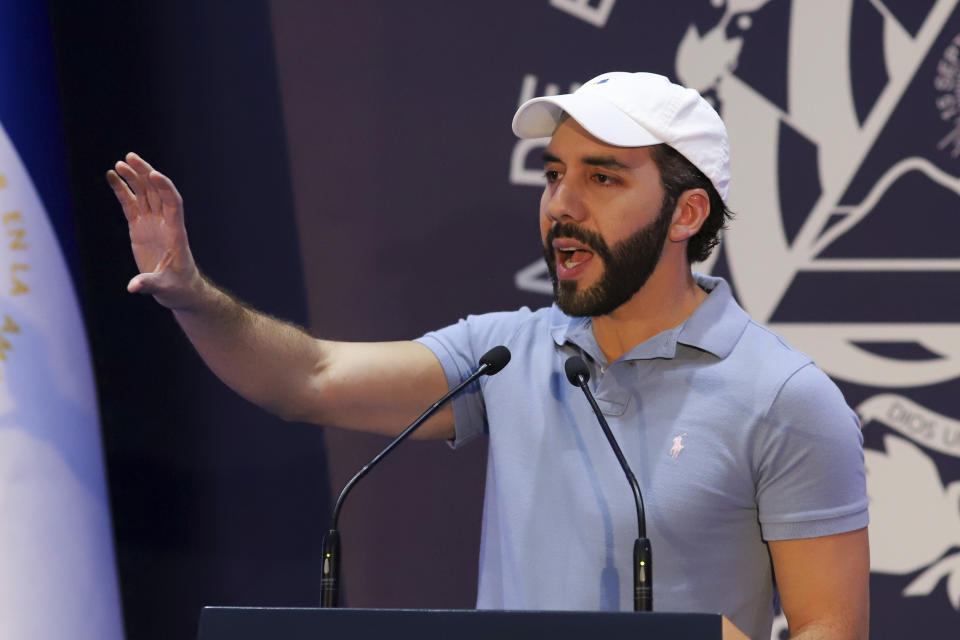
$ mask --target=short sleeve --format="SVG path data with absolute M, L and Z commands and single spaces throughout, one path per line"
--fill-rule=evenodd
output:
M 856 415 L 848 406 L 836 385 L 813 364 L 807 364 L 796 371 L 782 386 L 763 420 L 754 449 L 754 468 L 759 519 L 765 541 L 827 536 L 863 528 L 868 525 L 868 506 L 860 425 Z
M 493 347 L 502 344 L 508 345 L 522 323 L 532 316 L 533 312 L 525 307 L 513 312 L 499 312 L 469 316 L 452 325 L 426 334 L 416 340 L 430 349 L 440 361 L 447 379 L 448 388 L 452 388 L 467 378 L 478 367 L 480 357 Z M 457 447 L 487 431 L 487 419 L 482 387 L 484 379 L 467 387 L 453 402 L 455 425 L 455 438 L 451 444 Z

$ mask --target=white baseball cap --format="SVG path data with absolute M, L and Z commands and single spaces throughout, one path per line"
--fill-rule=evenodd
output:
M 727 202 L 730 177 L 728 136 L 722 120 L 710 104 L 695 90 L 672 83 L 662 75 L 648 73 L 609 72 L 591 79 L 572 94 L 537 97 L 523 103 L 514 116 L 512 126 L 514 133 L 523 139 L 552 136 L 564 111 L 592 135 L 610 145 L 625 147 L 649 146 L 664 143 L 673 147 L 710 179 L 722 199 Z

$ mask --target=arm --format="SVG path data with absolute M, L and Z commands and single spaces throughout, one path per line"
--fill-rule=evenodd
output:
M 815 538 L 775 541 L 769 543 L 782 606 L 788 622 L 792 640 L 864 640 L 868 638 L 869 614 L 869 553 L 867 532 L 865 528 L 852 532 Z M 723 640 L 750 640 L 724 616 L 722 634 Z
M 443 369 L 429 348 L 415 342 L 347 343 L 314 339 L 298 327 L 254 311 L 223 292 L 200 274 L 190 250 L 184 223 L 182 199 L 172 181 L 132 152 L 106 175 L 128 221 L 133 253 L 140 272 L 128 285 L 129 292 L 149 294 L 171 311 L 203 359 L 219 378 L 245 398 L 285 418 L 389 434 L 397 432 L 448 389 Z M 420 437 L 453 438 L 453 412 L 449 405 L 420 429 Z
M 869 577 L 868 506 L 860 424 L 840 392 L 821 370 L 808 363 L 796 371 L 782 386 L 765 419 L 765 427 L 756 452 L 757 501 L 763 537 L 768 540 L 774 574 L 792 638 L 819 639 L 867 638 Z
M 869 624 L 869 550 L 867 528 L 856 531 L 817 538 L 773 541 L 769 544 L 783 609 L 793 638 L 800 640 L 867 640 Z

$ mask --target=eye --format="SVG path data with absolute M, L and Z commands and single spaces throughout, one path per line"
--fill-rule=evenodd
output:
M 614 183 L 615 179 L 611 176 L 602 173 L 598 173 L 593 176 L 595 181 L 602 185 L 609 185 Z
M 548 169 L 544 171 L 544 177 L 548 183 L 553 183 L 557 181 L 561 172 L 552 169 Z

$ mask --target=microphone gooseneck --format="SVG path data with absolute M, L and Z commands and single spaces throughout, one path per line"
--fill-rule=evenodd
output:
M 483 375 L 492 375 L 499 372 L 509 363 L 511 356 L 510 351 L 504 346 L 500 345 L 488 350 L 479 360 L 480 366 L 468 377 L 438 400 L 425 411 L 355 475 L 349 480 L 340 493 L 333 509 L 330 528 L 323 538 L 322 549 L 321 594 L 321 607 L 338 607 L 339 598 L 340 546 L 340 535 L 337 527 L 340 512 L 346 497 L 358 481 L 362 478 L 388 454 L 427 420 L 439 409 L 466 387 Z
M 638 537 L 634 545 L 634 611 L 653 611 L 652 570 L 652 552 L 650 542 L 646 535 L 645 511 L 640 487 L 587 384 L 590 377 L 590 372 L 582 358 L 576 355 L 566 359 L 564 367 L 568 381 L 582 390 L 596 416 L 605 436 L 611 447 L 633 491 L 638 523 Z

